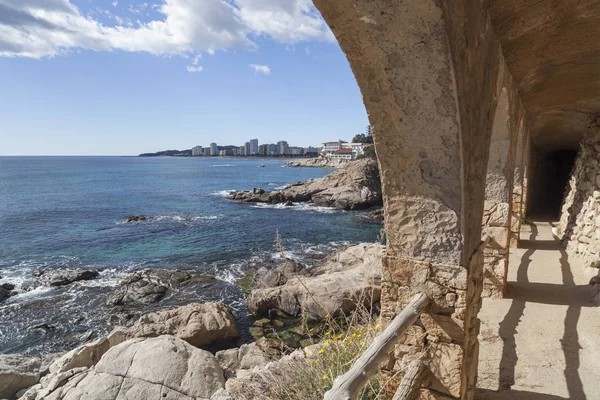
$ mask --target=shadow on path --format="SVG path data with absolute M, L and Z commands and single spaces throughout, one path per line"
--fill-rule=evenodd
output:
M 581 305 L 569 305 L 564 322 L 564 332 L 561 344 L 565 358 L 565 367 L 564 374 L 570 399 L 575 400 L 585 400 L 586 398 L 578 370 L 580 365 L 579 352 L 581 347 L 578 341 L 578 337 L 577 326 L 581 312 Z M 577 287 L 568 262 L 568 256 L 565 250 L 560 249 L 561 256 L 560 261 L 564 287 L 573 289 Z
M 517 332 L 517 328 L 524 313 L 526 301 L 517 299 L 513 299 L 509 310 L 502 321 L 499 325 L 499 335 L 503 342 L 503 346 L 502 355 L 499 368 L 499 391 L 503 391 L 510 390 L 515 383 L 515 371 L 518 358 L 516 346 L 515 336 Z M 528 284 L 528 269 L 531 262 L 531 257 L 535 250 L 531 248 L 524 253 L 517 271 L 517 282 L 521 284 Z M 530 240 L 535 238 L 538 234 L 537 225 L 531 225 L 531 233 Z
M 557 396 L 544 394 L 510 390 L 515 383 L 515 372 L 518 359 L 515 336 L 526 306 L 526 302 L 533 302 L 562 305 L 568 306 L 564 323 L 564 333 L 561 341 L 561 345 L 565 359 L 565 368 L 564 373 L 570 400 L 586 400 L 585 394 L 578 370 L 580 365 L 579 353 L 581 347 L 578 341 L 577 325 L 580 317 L 582 307 L 594 307 L 590 297 L 590 285 L 576 285 L 569 264 L 567 254 L 558 241 L 535 241 L 538 231 L 537 226 L 532 223 L 530 240 L 522 241 L 524 249 L 528 249 L 524 253 L 517 271 L 517 282 L 509 286 L 508 297 L 513 299 L 509 310 L 499 325 L 499 335 L 503 342 L 503 349 L 499 369 L 499 390 L 494 396 L 491 391 L 479 391 L 489 399 L 520 399 L 543 400 L 558 400 L 563 398 Z M 559 285 L 530 283 L 528 279 L 528 268 L 532 261 L 531 258 L 535 250 L 555 250 L 560 251 L 560 262 L 563 284 Z

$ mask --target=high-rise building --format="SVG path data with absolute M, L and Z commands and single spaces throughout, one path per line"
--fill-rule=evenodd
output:
M 252 155 L 251 149 L 251 145 L 250 142 L 246 142 L 245 145 L 245 155 L 248 156 Z
M 217 144 L 213 142 L 213 143 L 210 144 L 210 155 L 213 156 L 217 156 L 219 155 L 218 148 Z
M 262 156 L 267 156 L 268 154 L 268 145 L 266 144 L 261 144 L 260 146 L 259 144 L 258 154 Z
M 245 152 L 245 146 L 241 146 L 239 147 L 239 151 L 238 151 L 240 156 L 244 156 L 246 155 Z
M 210 151 L 211 151 L 210 147 L 205 147 L 207 148 L 203 148 L 203 155 L 206 156 L 210 156 Z
M 284 155 L 288 154 L 288 150 L 289 146 L 287 142 L 288 141 L 279 141 L 277 144 L 277 150 L 279 154 L 280 155 Z
M 277 146 L 274 144 L 269 144 L 267 145 L 268 147 L 267 154 L 271 156 L 276 155 L 278 154 L 277 150 Z
M 259 152 L 259 144 L 258 139 L 252 139 L 249 141 L 250 145 L 250 155 L 257 155 Z
M 200 156 L 204 155 L 202 146 L 196 146 L 192 148 L 192 156 Z

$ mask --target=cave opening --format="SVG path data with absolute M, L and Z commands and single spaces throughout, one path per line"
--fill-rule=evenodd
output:
M 527 210 L 527 214 L 528 218 L 537 220 L 554 221 L 560 220 L 561 207 L 568 188 L 568 184 L 577 154 L 577 150 L 565 149 L 546 151 L 533 148 L 531 156 L 529 191 Z

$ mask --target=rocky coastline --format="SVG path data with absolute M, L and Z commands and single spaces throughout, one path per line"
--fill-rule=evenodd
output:
M 239 345 L 240 329 L 232 311 L 221 303 L 193 303 L 143 315 L 133 323 L 115 327 L 108 335 L 79 346 L 64 354 L 57 354 L 41 358 L 18 355 L 0 355 L 0 399 L 48 400 L 91 398 L 116 399 L 125 395 L 129 398 L 209 399 L 216 400 L 247 398 L 249 384 L 264 374 L 284 364 L 309 357 L 311 346 L 324 339 L 323 319 L 350 314 L 359 305 L 377 312 L 380 297 L 383 247 L 378 244 L 359 244 L 336 252 L 310 267 L 285 258 L 278 264 L 260 267 L 252 276 L 247 308 L 257 318 L 251 330 L 254 342 Z M 182 270 L 171 271 L 150 269 L 130 273 L 108 297 L 106 302 L 118 305 L 160 301 L 165 292 L 182 286 L 204 283 L 213 278 Z M 61 272 L 47 282 L 63 282 L 72 278 L 95 279 L 92 275 L 71 270 Z M 204 379 L 191 379 L 199 375 Z M 258 391 L 267 389 L 253 387 Z
M 338 159 L 322 157 L 316 157 L 318 158 L 313 158 L 293 160 L 287 161 L 285 165 L 287 167 L 304 167 L 327 168 L 339 168 L 344 166 L 352 161 L 344 159 Z
M 342 210 L 352 210 L 367 209 L 382 206 L 382 197 L 381 186 L 377 161 L 373 159 L 364 159 L 345 163 L 343 166 L 322 178 L 316 179 L 310 179 L 304 182 L 297 182 L 287 185 L 283 190 L 270 191 L 259 188 L 230 192 L 229 199 L 240 202 L 253 203 L 284 204 L 291 207 L 296 203 L 308 203 L 309 205 L 331 207 Z

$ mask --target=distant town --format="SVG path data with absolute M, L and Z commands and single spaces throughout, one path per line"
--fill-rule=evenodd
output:
M 283 140 L 276 143 L 260 144 L 258 139 L 251 139 L 242 146 L 229 145 L 221 146 L 214 142 L 206 146 L 197 145 L 187 150 L 167 150 L 154 153 L 148 153 L 140 154 L 140 157 L 172 156 L 177 157 L 272 157 L 301 158 L 326 157 L 350 160 L 365 155 L 365 150 L 373 144 L 370 125 L 363 134 L 358 134 L 353 137 L 352 142 L 348 142 L 340 139 L 335 141 L 324 142 L 318 147 L 310 146 L 306 147 L 290 146 L 287 141 Z

